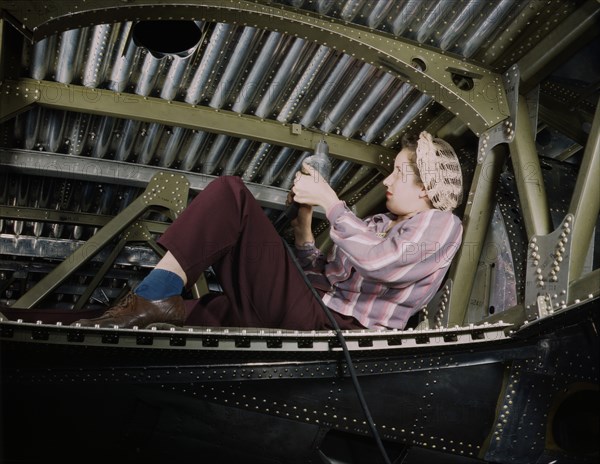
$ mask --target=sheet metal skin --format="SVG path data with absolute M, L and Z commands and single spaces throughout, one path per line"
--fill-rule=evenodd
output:
M 348 439 L 368 436 L 368 430 L 335 339 L 331 333 L 303 333 L 222 329 L 194 333 L 184 330 L 146 331 L 76 328 L 3 321 L 1 328 L 4 417 L 13 426 L 5 429 L 6 456 L 56 455 L 67 461 L 81 459 L 83 450 L 95 448 L 93 459 L 139 453 L 138 458 L 168 457 L 187 460 L 204 453 L 226 462 L 242 454 L 254 462 L 318 462 L 317 450 L 329 447 L 332 429 Z M 575 435 L 565 438 L 561 407 L 570 396 L 584 393 L 598 396 L 598 336 L 592 329 L 598 322 L 595 300 L 537 322 L 507 336 L 503 334 L 510 326 L 480 326 L 481 339 L 448 338 L 452 331 L 417 331 L 397 334 L 348 332 L 349 345 L 359 380 L 383 440 L 391 446 L 422 448 L 486 462 L 532 463 L 546 456 L 560 457 L 562 462 L 592 462 L 588 442 L 581 450 L 573 449 Z M 68 439 L 68 446 L 30 448 L 24 452 L 22 426 L 33 421 L 40 430 L 39 441 L 48 444 Z M 389 345 L 394 336 L 402 339 L 399 346 Z M 258 434 L 256 428 L 260 423 L 265 428 Z M 587 324 L 572 324 L 585 319 Z

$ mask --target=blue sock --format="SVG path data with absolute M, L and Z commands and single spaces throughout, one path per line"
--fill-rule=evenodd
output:
M 148 274 L 136 288 L 134 291 L 135 294 L 149 300 L 160 300 L 181 294 L 184 285 L 182 280 L 176 273 L 161 269 L 154 269 Z

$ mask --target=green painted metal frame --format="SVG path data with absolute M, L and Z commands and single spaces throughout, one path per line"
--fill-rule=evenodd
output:
M 114 217 L 98 214 L 77 212 L 59 211 L 48 209 L 40 208 L 0 205 L 0 217 L 4 219 L 13 220 L 54 223 L 69 224 L 97 227 L 104 227 Z M 166 230 L 169 224 L 155 221 L 143 221 L 137 221 L 145 226 L 151 234 L 163 234 Z
M 463 217 L 464 232 L 462 245 L 453 261 L 448 277 L 453 283 L 452 294 L 448 306 L 448 326 L 462 326 L 465 317 L 479 260 L 494 208 L 495 202 L 495 196 L 499 178 L 506 161 L 506 150 L 504 145 L 498 145 L 476 166 L 470 191 L 466 199 L 466 205 Z
M 568 211 L 563 221 L 552 230 L 552 224 L 545 206 L 545 195 L 540 194 L 539 185 L 543 186 L 541 174 L 534 172 L 533 182 L 529 182 L 525 176 L 517 176 L 517 186 L 522 205 L 529 245 L 525 294 L 525 310 L 529 320 L 551 315 L 554 311 L 567 308 L 568 304 L 596 296 L 600 293 L 600 281 L 597 269 L 582 276 L 584 264 L 589 251 L 600 211 L 600 186 L 598 182 L 600 175 L 600 106 L 596 104 L 596 111 L 593 124 L 586 144 L 576 183 Z M 531 149 L 525 146 L 519 146 L 512 152 L 513 164 L 527 158 L 529 164 L 539 168 L 538 158 L 531 155 Z M 528 129 L 525 124 L 524 131 Z M 531 183 L 534 187 L 532 193 Z
M 151 178 L 158 172 L 181 174 L 179 170 L 113 160 L 107 159 L 21 149 L 5 149 L 0 147 L 0 169 L 19 174 L 26 174 L 36 176 L 46 176 L 70 180 L 80 180 L 142 188 L 146 187 Z M 282 209 L 285 204 L 289 191 L 278 187 L 248 182 L 245 184 L 262 207 Z M 186 177 L 190 184 L 190 190 L 194 192 L 201 191 L 218 176 L 193 172 L 185 172 Z M 325 219 L 325 211 L 320 207 L 315 207 L 314 216 L 319 219 Z
M 329 153 L 333 157 L 384 170 L 389 169 L 390 164 L 396 154 L 395 150 L 363 142 L 304 128 L 298 129 L 293 125 L 242 114 L 153 97 L 144 97 L 134 94 L 116 92 L 106 89 L 98 89 L 23 78 L 18 80 L 6 80 L 0 84 L 0 123 L 9 119 L 37 104 L 49 108 L 164 124 L 237 137 L 289 147 L 300 150 L 312 151 L 319 140 L 325 139 L 329 146 Z
M 586 0 L 564 21 L 546 35 L 541 41 L 519 60 L 518 64 L 522 72 L 522 93 L 526 94 L 541 82 L 541 80 L 550 74 L 556 66 L 556 62 L 563 62 L 556 57 L 569 58 L 574 48 L 584 44 L 599 34 L 598 21 L 600 14 L 600 3 L 596 0 Z
M 582 277 L 583 267 L 600 211 L 600 102 L 598 102 L 593 122 L 584 152 L 571 202 L 569 208 L 569 213 L 574 215 L 572 237 L 573 246 L 570 265 L 571 269 L 570 277 L 572 282 Z M 600 279 L 596 281 L 600 288 Z
M 187 205 L 189 183 L 184 176 L 160 172 L 152 178 L 143 194 L 134 201 L 66 259 L 19 298 L 11 307 L 17 309 L 30 309 L 39 303 L 79 268 L 91 259 L 117 236 L 123 234 L 116 248 L 122 247 L 129 240 L 139 241 L 143 240 L 152 245 L 152 238 L 146 228 L 137 221 L 147 210 L 158 208 L 174 219 L 182 212 Z M 109 268 L 109 264 L 102 268 L 99 273 L 103 275 Z M 88 285 L 88 292 L 93 291 L 95 287 Z M 114 252 L 112 257 L 117 258 Z
M 525 98 L 521 97 L 518 104 L 517 124 L 513 141 L 509 144 L 513 168 L 526 231 L 528 238 L 537 235 L 548 234 L 552 229 L 552 225 L 541 168 L 534 141 L 535 135 L 530 123 L 528 106 Z
M 33 41 L 70 28 L 110 22 L 165 18 L 189 19 L 224 22 L 278 31 L 330 46 L 393 74 L 410 83 L 458 116 L 479 137 L 509 116 L 505 92 L 499 75 L 477 65 L 435 50 L 362 27 L 264 2 L 230 1 L 197 1 L 180 4 L 161 5 L 158 0 L 120 2 L 116 0 L 94 0 L 75 11 L 69 11 L 69 4 L 51 1 L 31 2 L 25 19 L 22 3 L 8 0 L 4 6 L 23 33 Z M 149 98 L 58 84 L 23 79 L 4 84 L 2 95 L 2 115 L 6 119 L 34 104 L 40 104 L 62 109 L 136 119 L 124 105 L 130 99 L 160 115 L 151 121 L 195 128 L 304 149 L 312 149 L 317 134 L 303 129 L 304 139 L 292 133 L 291 127 L 242 115 Z M 449 320 L 449 325 L 462 325 L 472 282 L 464 273 L 475 272 L 489 220 L 495 185 L 504 161 L 504 151 L 498 147 L 478 165 L 465 212 L 465 246 L 460 250 L 449 276 L 455 282 Z M 528 236 L 549 232 L 548 209 L 537 156 L 532 148 L 532 129 L 523 121 L 529 119 L 521 116 L 511 148 L 515 170 L 523 174 L 517 177 L 517 187 L 521 198 Z M 598 184 L 592 180 L 598 169 L 598 116 L 596 116 L 571 206 L 578 232 L 583 238 L 574 245 L 574 255 L 585 255 L 591 234 L 582 210 L 590 196 L 598 193 Z M 384 172 L 395 155 L 379 147 L 370 147 L 368 154 L 364 151 L 368 145 L 328 135 L 331 155 L 378 167 Z M 451 79 L 453 73 L 474 77 L 475 88 L 470 91 L 458 90 Z M 598 275 L 597 270 L 580 278 L 574 272 L 575 285 L 589 291 L 594 289 L 594 277 Z M 190 111 L 202 111 L 202 118 L 211 121 L 200 127 L 176 123 L 189 118 Z M 529 84 L 540 77 L 534 62 L 524 78 Z M 356 204 L 359 210 L 372 207 L 372 195 Z M 544 55 L 548 59 L 563 51 L 567 41 Z M 91 108 L 94 98 L 103 101 L 101 113 Z M 45 98 L 42 91 L 59 93 L 58 101 Z M 415 58 L 425 63 L 426 69 L 420 72 L 414 66 Z M 232 120 L 240 131 L 233 132 L 226 128 Z M 595 202 L 591 209 L 593 219 L 598 216 L 598 207 Z M 523 100 L 519 105 L 520 117 L 526 110 Z M 574 268 L 578 267 L 579 258 L 573 258 Z M 76 104 L 69 96 L 78 93 Z
M 56 1 L 31 1 L 26 4 L 14 0 L 4 2 L 4 9 L 20 31 L 34 41 L 69 29 L 85 27 L 106 23 L 159 19 L 182 19 L 221 22 L 280 32 L 331 47 L 399 77 L 461 117 L 477 136 L 508 117 L 508 109 L 501 76 L 491 70 L 459 57 L 385 33 L 305 11 L 301 12 L 268 2 L 253 2 L 242 0 L 200 0 L 165 4 L 160 0 L 130 0 L 125 3 L 120 0 L 94 0 L 75 6 L 68 2 Z M 474 86 L 470 89 L 462 90 L 453 82 L 456 75 L 471 78 Z M 423 70 L 418 69 L 416 63 L 426 66 Z

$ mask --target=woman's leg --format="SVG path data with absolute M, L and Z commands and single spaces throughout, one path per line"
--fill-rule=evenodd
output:
M 168 272 L 151 272 L 137 288 L 100 317 L 95 319 L 82 319 L 76 322 L 82 326 L 123 327 L 144 326 L 158 322 L 168 322 L 178 325 L 185 323 L 186 310 L 180 294 L 182 284 L 193 285 L 207 268 L 212 266 L 224 291 L 223 295 L 208 295 L 196 301 L 194 315 L 189 321 L 196 325 L 252 327 L 310 330 L 332 328 L 318 298 L 314 296 L 284 244 L 258 203 L 238 177 L 220 177 L 201 192 L 158 240 L 168 251 L 154 269 Z M 363 328 L 355 319 L 332 312 L 342 330 Z
M 188 285 L 194 284 L 208 267 L 212 266 L 223 289 L 226 299 L 210 300 L 211 304 L 203 305 L 201 299 L 193 317 L 197 324 L 204 321 L 206 325 L 221 325 L 309 330 L 329 327 L 329 323 L 320 304 L 309 289 L 279 236 L 257 201 L 239 178 L 224 176 L 213 181 L 205 190 L 200 193 L 160 238 L 159 243 L 167 249 L 185 274 Z M 361 328 L 353 319 L 349 320 L 340 316 L 339 321 L 346 328 Z M 215 312 L 211 307 L 219 307 Z
M 185 272 L 179 263 L 169 250 L 165 255 L 157 264 L 154 269 L 161 269 L 169 271 L 175 274 L 180 277 L 182 281 L 184 286 L 187 284 L 187 276 Z

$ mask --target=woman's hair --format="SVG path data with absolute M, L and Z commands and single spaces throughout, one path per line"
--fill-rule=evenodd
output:
M 415 179 L 418 185 L 424 185 L 423 181 L 421 177 L 417 163 L 416 151 L 418 143 L 418 136 L 412 133 L 406 133 L 402 136 L 401 143 L 402 149 L 407 149 L 411 151 L 408 155 L 408 160 L 414 172 Z
M 433 137 L 428 132 L 422 131 L 418 137 L 413 134 L 404 134 L 402 138 L 402 147 L 411 150 L 408 159 L 414 169 L 417 182 L 425 187 L 429 199 L 434 207 L 443 211 L 455 209 L 462 201 L 463 192 L 462 177 L 462 172 L 458 158 L 453 148 L 443 139 Z
M 408 148 L 416 151 L 418 140 L 419 139 L 417 135 L 413 133 L 406 133 L 402 136 L 401 143 L 402 148 Z

